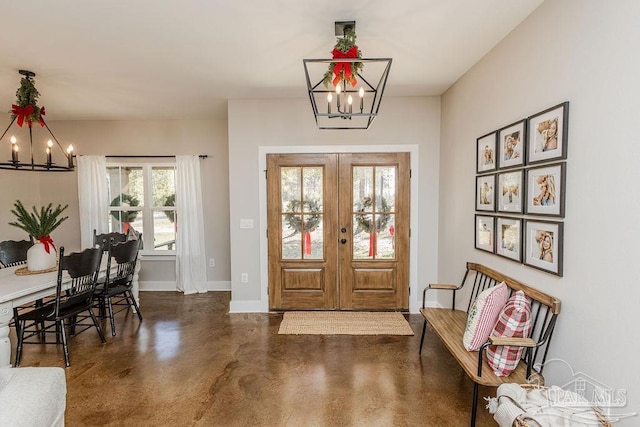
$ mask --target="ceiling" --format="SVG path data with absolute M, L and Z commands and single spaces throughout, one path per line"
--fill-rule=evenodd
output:
M 48 120 L 100 120 L 198 118 L 226 118 L 227 99 L 248 98 L 306 98 L 303 58 L 328 58 L 335 42 L 334 21 L 356 20 L 357 43 L 365 57 L 392 57 L 393 61 L 385 96 L 427 96 L 440 95 L 535 9 L 544 0 L 351 0 L 345 3 L 303 0 L 247 0 L 243 1 L 201 0 L 162 1 L 154 0 L 57 0 L 3 1 L 0 19 L 4 42 L 0 45 L 0 103 L 9 111 L 20 81 L 19 68 L 36 72 L 36 86 L 41 94 L 39 105 L 46 106 Z

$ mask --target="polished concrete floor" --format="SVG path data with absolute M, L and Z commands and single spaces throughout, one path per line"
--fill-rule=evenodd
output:
M 70 339 L 71 367 L 66 369 L 68 391 L 66 421 L 68 426 L 456 426 L 469 425 L 473 384 L 451 358 L 436 336 L 428 332 L 422 357 L 418 355 L 422 319 L 420 315 L 408 315 L 415 336 L 311 336 L 277 335 L 281 314 L 229 314 L 229 293 L 219 292 L 186 296 L 171 292 L 143 292 L 141 296 L 141 309 L 145 320 L 140 324 L 133 313 L 121 313 L 116 316 L 117 336 L 112 338 L 106 324 L 107 344 L 102 344 L 94 331 L 90 330 Z M 64 366 L 61 346 L 25 346 L 21 366 Z M 496 425 L 484 406 L 484 400 L 479 403 L 478 426 Z M 480 387 L 480 398 L 496 394 L 494 389 Z

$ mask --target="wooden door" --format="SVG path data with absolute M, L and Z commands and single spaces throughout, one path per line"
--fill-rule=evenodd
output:
M 335 154 L 285 155 L 274 154 L 267 157 L 268 238 L 269 263 L 269 304 L 271 309 L 335 309 L 337 305 L 337 247 L 335 243 L 337 236 L 337 159 Z
M 339 239 L 339 258 L 340 308 L 344 310 L 367 309 L 409 310 L 409 212 L 410 160 L 409 153 L 373 154 L 344 154 L 340 156 L 339 169 L 339 198 L 340 202 L 339 219 L 340 234 Z
M 381 154 L 276 154 L 267 156 L 268 243 L 269 259 L 269 304 L 271 310 L 308 309 L 333 310 L 384 309 L 403 310 L 408 308 L 409 270 L 409 153 L 385 153 Z

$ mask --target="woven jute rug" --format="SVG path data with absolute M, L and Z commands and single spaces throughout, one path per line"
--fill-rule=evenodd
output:
M 300 312 L 285 312 L 278 334 L 305 334 L 328 335 L 414 335 L 410 326 L 402 314 L 398 312 L 365 312 L 311 311 L 304 311 Z

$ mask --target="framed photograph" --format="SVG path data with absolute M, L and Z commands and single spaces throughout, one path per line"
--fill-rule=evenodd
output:
M 565 102 L 541 112 L 528 118 L 528 149 L 527 160 L 528 164 L 532 164 L 542 162 L 567 158 L 568 122 L 569 102 Z
M 526 153 L 525 148 L 526 130 L 526 119 L 519 121 L 503 128 L 498 131 L 498 164 L 500 169 L 523 166 Z
M 528 169 L 526 181 L 526 214 L 545 215 L 564 217 L 566 164 L 563 162 L 558 164 Z
M 478 249 L 493 253 L 495 252 L 494 243 L 494 230 L 495 218 L 492 216 L 475 215 L 475 248 Z
M 482 173 L 496 170 L 497 166 L 496 156 L 495 154 L 496 150 L 497 132 L 495 131 L 477 139 L 476 149 L 477 155 L 477 173 Z
M 497 174 L 497 212 L 523 213 L 524 187 L 524 170 L 519 170 L 517 171 L 505 172 Z
M 530 266 L 562 277 L 563 273 L 562 269 L 563 229 L 563 223 L 559 222 L 554 222 L 531 220 L 525 220 L 524 231 L 524 241 L 525 245 L 524 254 L 524 263 Z
M 490 175 L 480 176 L 476 177 L 476 211 L 484 211 L 495 212 L 495 174 Z
M 522 262 L 522 220 L 518 218 L 510 218 L 498 217 L 496 220 L 496 254 L 518 262 Z

